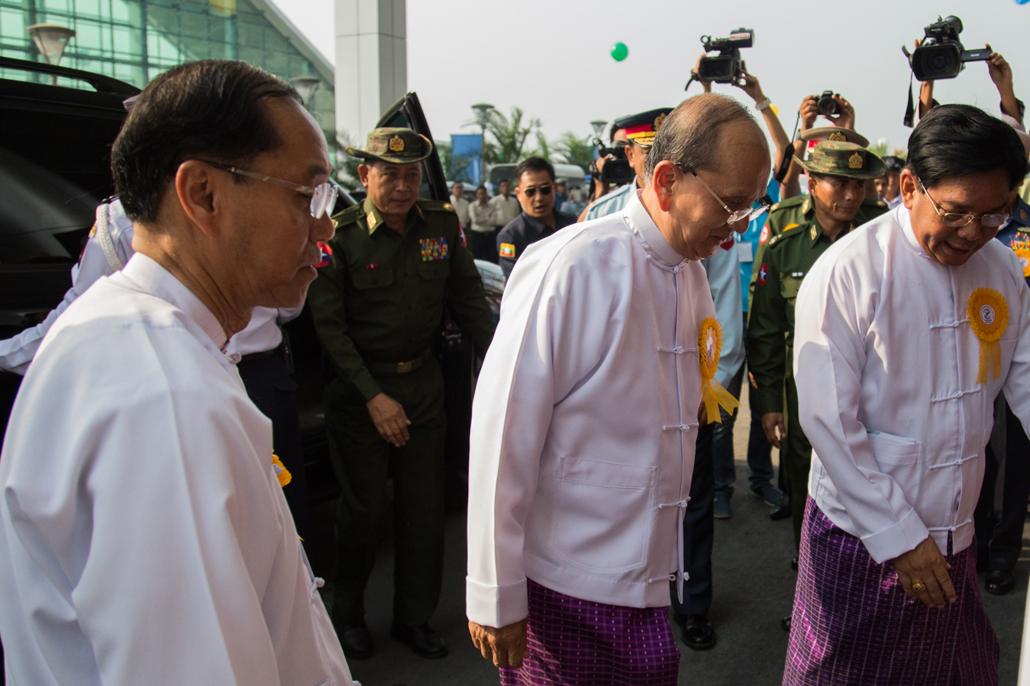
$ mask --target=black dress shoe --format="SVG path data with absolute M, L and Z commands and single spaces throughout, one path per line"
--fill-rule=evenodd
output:
M 791 628 L 791 615 L 786 617 L 782 618 L 780 623 L 783 630 L 789 633 Z
M 771 511 L 768 517 L 773 521 L 779 521 L 791 517 L 792 513 L 789 502 L 785 502 Z
M 426 624 L 416 626 L 394 623 L 391 629 L 391 636 L 407 645 L 418 655 L 428 659 L 438 659 L 447 656 L 449 652 L 444 639 L 434 630 Z
M 374 650 L 371 635 L 366 625 L 360 624 L 358 625 L 342 625 L 337 628 L 337 634 L 346 657 L 358 660 L 367 659 L 372 656 Z
M 988 573 L 985 585 L 986 591 L 994 595 L 1004 595 L 1013 590 L 1015 583 L 1014 577 L 1011 571 L 1001 570 L 993 570 Z
M 707 650 L 712 648 L 716 643 L 716 635 L 713 627 L 706 617 L 702 616 L 689 615 L 683 623 L 682 638 L 685 645 L 693 650 Z

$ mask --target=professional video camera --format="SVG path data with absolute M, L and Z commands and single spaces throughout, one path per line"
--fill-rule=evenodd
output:
M 606 183 L 621 185 L 634 180 L 635 174 L 627 159 L 624 146 L 617 144 L 607 148 L 600 139 L 595 137 L 594 143 L 599 159 L 608 156 L 613 157 L 605 163 L 601 173 L 601 180 Z
M 838 101 L 835 99 L 835 95 L 839 95 L 830 90 L 825 90 L 819 95 L 815 96 L 817 101 L 816 106 L 818 114 L 828 117 L 836 116 L 841 113 Z
M 916 79 L 923 81 L 946 79 L 956 77 L 964 67 L 964 62 L 988 60 L 993 52 L 988 48 L 965 51 L 958 37 L 964 28 L 961 21 L 957 16 L 949 16 L 932 23 L 924 28 L 925 36 L 920 46 L 911 55 L 911 69 Z
M 731 83 L 740 77 L 740 48 L 748 48 L 753 46 L 755 32 L 751 29 L 739 28 L 726 37 L 714 38 L 708 35 L 703 35 L 700 39 L 705 52 L 718 51 L 719 55 L 711 56 L 707 55 L 700 60 L 697 77 L 704 81 L 719 83 Z

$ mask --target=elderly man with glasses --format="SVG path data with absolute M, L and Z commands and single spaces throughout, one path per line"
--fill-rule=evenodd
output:
M 432 141 L 409 128 L 377 128 L 370 133 L 365 148 L 348 148 L 347 153 L 362 160 L 357 173 L 368 194 L 364 202 L 336 214 L 337 233 L 331 242 L 332 264 L 324 268 L 308 296 L 315 327 L 336 376 L 326 387 L 325 397 L 331 456 L 341 487 L 336 526 L 338 565 L 333 592 L 333 619 L 348 657 L 361 660 L 373 655 L 373 639 L 366 625 L 364 595 L 380 544 L 387 507 L 387 477 L 392 474 L 395 554 L 395 574 L 392 635 L 424 658 L 442 658 L 449 652 L 443 639 L 428 623 L 439 601 L 443 569 L 445 436 L 444 381 L 435 353 L 446 307 L 480 354 L 485 354 L 493 333 L 493 320 L 473 258 L 462 242 L 458 219 L 450 204 L 417 198 L 422 182 L 422 162 L 433 153 Z
M 984 473 L 985 447 L 991 432 L 995 398 L 1002 392 L 1024 431 L 1030 428 L 1030 295 L 1018 257 L 995 237 L 1015 206 L 1017 189 L 1027 170 L 1026 152 L 1013 129 L 970 105 L 944 105 L 927 113 L 910 136 L 906 164 L 900 178 L 902 205 L 839 240 L 825 252 L 806 277 L 797 298 L 793 360 L 801 423 L 813 449 L 809 497 L 806 507 L 784 684 L 997 684 L 999 647 L 978 592 L 973 515 Z
M 134 105 L 112 149 L 112 172 L 125 214 L 132 222 L 132 249 L 110 242 L 111 258 L 128 262 L 72 301 L 49 330 L 27 371 L 11 416 L 0 468 L 0 588 L 6 601 L 0 620 L 10 684 L 133 683 L 351 683 L 348 667 L 317 590 L 280 487 L 290 479 L 276 456 L 272 424 L 248 397 L 236 367 L 242 355 L 232 340 L 246 329 L 256 309 L 298 308 L 316 274 L 321 242 L 331 237 L 332 188 L 327 146 L 321 130 L 288 83 L 241 62 L 203 61 L 172 68 L 148 85 Z
M 517 260 L 528 246 L 575 222 L 575 217 L 558 212 L 555 204 L 556 188 L 554 167 L 545 159 L 538 157 L 529 157 L 518 164 L 515 169 L 516 195 L 521 207 L 521 213 L 500 230 L 496 238 L 500 265 L 507 278 L 510 274 Z
M 754 200 L 764 193 L 770 162 L 767 141 L 753 118 L 733 99 L 703 94 L 682 103 L 660 127 L 646 165 L 646 182 L 620 212 L 567 228 L 530 246 L 514 269 L 505 294 L 495 342 L 483 365 L 473 406 L 468 525 L 467 613 L 474 645 L 501 670 L 501 684 L 594 685 L 618 675 L 620 684 L 675 685 L 680 656 L 668 621 L 669 581 L 682 599 L 684 575 L 684 516 L 690 491 L 699 414 L 713 420 L 736 403 L 714 378 L 720 355 L 721 334 L 702 262 L 736 231 L 744 231 Z

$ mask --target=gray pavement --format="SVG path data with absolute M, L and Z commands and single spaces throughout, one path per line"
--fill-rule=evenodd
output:
M 716 521 L 714 557 L 714 604 L 711 616 L 719 641 L 711 651 L 697 652 L 681 647 L 680 683 L 701 686 L 779 685 L 787 642 L 779 620 L 790 612 L 795 576 L 789 565 L 792 550 L 790 520 L 770 522 L 767 507 L 747 494 L 746 465 L 737 462 L 738 493 L 732 498 L 733 519 Z M 448 517 L 446 565 L 442 599 L 432 625 L 448 639 L 452 654 L 443 660 L 429 661 L 417 657 L 405 647 L 389 638 L 393 582 L 393 558 L 390 541 L 385 541 L 367 593 L 368 623 L 378 650 L 370 660 L 350 662 L 352 673 L 366 686 L 459 686 L 497 683 L 496 670 L 484 661 L 468 640 L 464 607 L 465 517 L 459 514 Z M 1016 684 L 1030 558 L 1025 555 L 1018 565 L 1016 591 L 1002 598 L 984 594 L 985 605 L 1001 644 L 1001 685 Z M 737 455 L 745 453 L 747 417 L 742 415 L 736 429 Z

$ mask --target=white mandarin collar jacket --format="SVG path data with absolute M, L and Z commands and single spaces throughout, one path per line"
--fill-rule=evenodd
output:
M 804 280 L 797 299 L 794 366 L 802 426 L 813 448 L 810 494 L 833 523 L 862 540 L 873 558 L 882 563 L 910 550 L 931 534 L 942 552 L 960 552 L 972 542 L 974 511 L 984 473 L 984 451 L 992 430 L 994 399 L 1002 391 L 1026 430 L 1030 425 L 1030 293 L 1013 252 L 993 239 L 960 267 L 946 267 L 924 252 L 914 236 L 909 211 L 902 205 L 841 239 L 823 254 Z M 1000 374 L 978 383 L 980 345 L 965 311 L 973 290 L 990 288 L 1005 297 L 1009 322 L 999 342 Z
M 26 375 L 12 413 L 0 463 L 0 621 L 9 684 L 235 684 L 323 686 L 352 684 L 349 670 L 310 571 L 272 465 L 272 425 L 249 400 L 225 345 L 223 328 L 196 296 L 150 258 L 136 253 L 120 273 L 101 279 L 71 305 L 50 331 Z
M 468 539 L 467 613 L 471 620 L 498 628 L 527 616 L 527 577 L 551 589 L 579 598 L 621 606 L 656 607 L 669 605 L 669 579 L 682 578 L 682 519 L 689 493 L 701 393 L 697 349 L 699 323 L 715 314 L 704 270 L 699 262 L 687 262 L 671 248 L 636 196 L 620 213 L 566 228 L 530 247 L 517 263 L 505 292 L 498 329 L 476 386 L 471 437 Z

